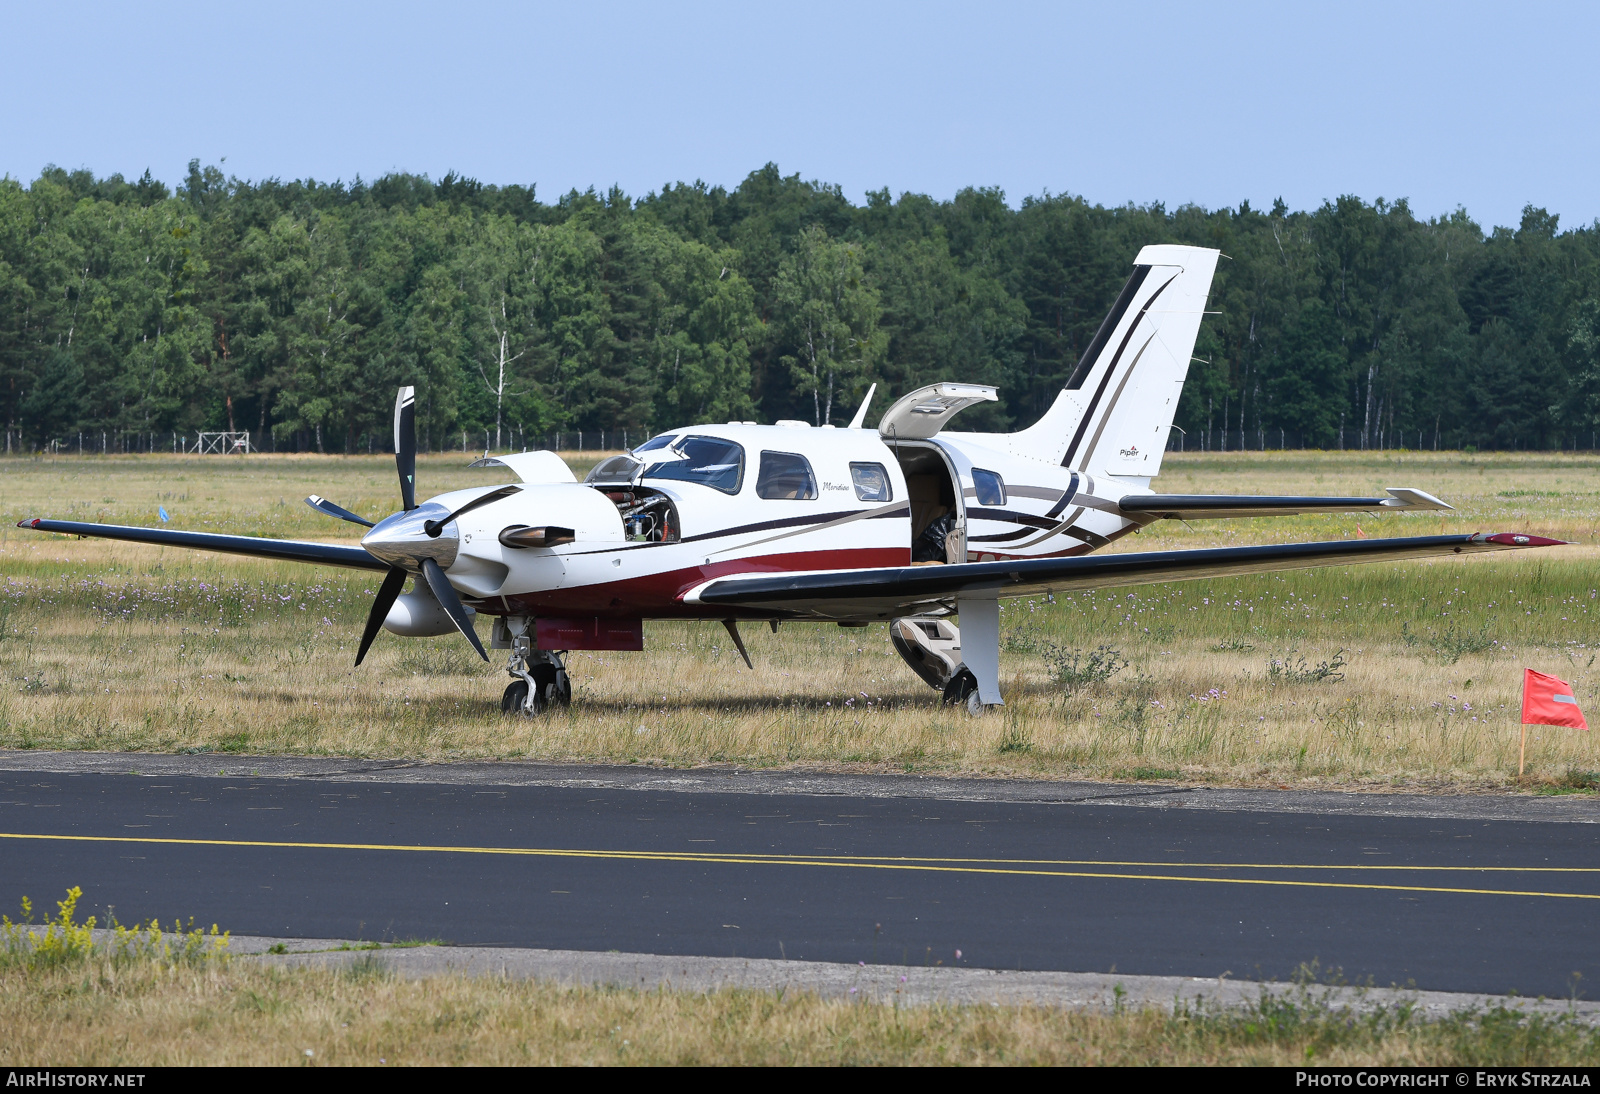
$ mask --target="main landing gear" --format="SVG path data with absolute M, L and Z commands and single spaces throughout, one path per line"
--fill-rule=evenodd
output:
M 491 642 L 493 648 L 510 650 L 506 669 L 513 679 L 502 695 L 502 712 L 506 715 L 536 716 L 555 706 L 568 706 L 571 701 L 571 684 L 559 652 L 535 649 L 533 638 L 533 620 L 526 616 L 507 616 L 495 618 Z
M 958 601 L 969 647 L 963 656 L 962 630 L 941 616 L 901 617 L 890 622 L 891 643 L 908 665 L 930 686 L 942 692 L 945 704 L 964 706 L 971 716 L 982 716 L 989 708 L 1003 705 L 998 687 L 998 606 L 995 600 L 965 599 Z

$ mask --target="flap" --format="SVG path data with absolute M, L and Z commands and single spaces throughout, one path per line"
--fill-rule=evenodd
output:
M 991 386 L 951 383 L 940 383 L 915 390 L 896 401 L 884 414 L 878 425 L 879 434 L 886 439 L 930 439 L 942 430 L 954 414 L 977 402 L 998 401 L 997 390 Z

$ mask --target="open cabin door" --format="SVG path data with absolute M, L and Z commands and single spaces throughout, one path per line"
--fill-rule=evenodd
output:
M 964 500 L 953 469 L 944 453 L 938 446 L 925 442 L 903 442 L 890 445 L 905 478 L 911 517 L 912 565 L 961 563 L 966 561 L 966 533 Z

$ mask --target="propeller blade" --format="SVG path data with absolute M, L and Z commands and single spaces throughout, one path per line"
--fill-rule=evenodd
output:
M 403 509 L 409 511 L 417 508 L 415 497 L 415 465 L 416 449 L 415 426 L 415 387 L 407 386 L 399 388 L 395 405 L 394 422 L 394 445 Z
M 424 531 L 431 538 L 437 538 L 443 528 L 459 517 L 469 512 L 519 492 L 522 487 L 514 485 L 508 485 L 489 492 L 476 498 L 462 506 L 442 519 L 424 522 Z
M 421 561 L 421 569 L 430 589 L 439 603 L 451 617 L 458 629 L 469 641 L 485 662 L 489 660 L 462 603 L 435 559 L 425 557 Z
M 333 516 L 343 520 L 370 528 L 374 526 L 374 522 L 369 521 L 338 505 L 320 496 L 314 494 L 305 498 L 305 503 L 312 508 L 327 515 Z
M 390 567 L 372 606 L 365 626 L 355 662 L 356 667 L 361 664 L 385 619 L 400 593 L 408 576 L 407 570 L 397 567 Z

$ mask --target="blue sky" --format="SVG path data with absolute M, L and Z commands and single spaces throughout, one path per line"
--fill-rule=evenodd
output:
M 1600 3 L 1008 4 L 739 3 L 457 4 L 43 4 L 0 2 L 0 172 L 28 181 L 47 163 L 177 181 L 192 156 L 244 177 L 370 178 L 397 168 L 438 177 L 451 170 L 496 183 L 535 183 L 546 200 L 574 187 L 619 185 L 634 194 L 695 177 L 730 187 L 763 163 L 841 185 L 852 200 L 883 186 L 946 198 L 965 185 L 1001 186 L 1014 204 L 1027 194 L 1073 192 L 1102 203 L 1145 202 L 1311 206 L 1340 194 L 1407 199 L 1425 216 L 1464 206 L 1482 224 L 1515 224 L 1524 203 L 1547 206 L 1568 228 L 1600 218 L 1600 82 L 1595 75 Z

